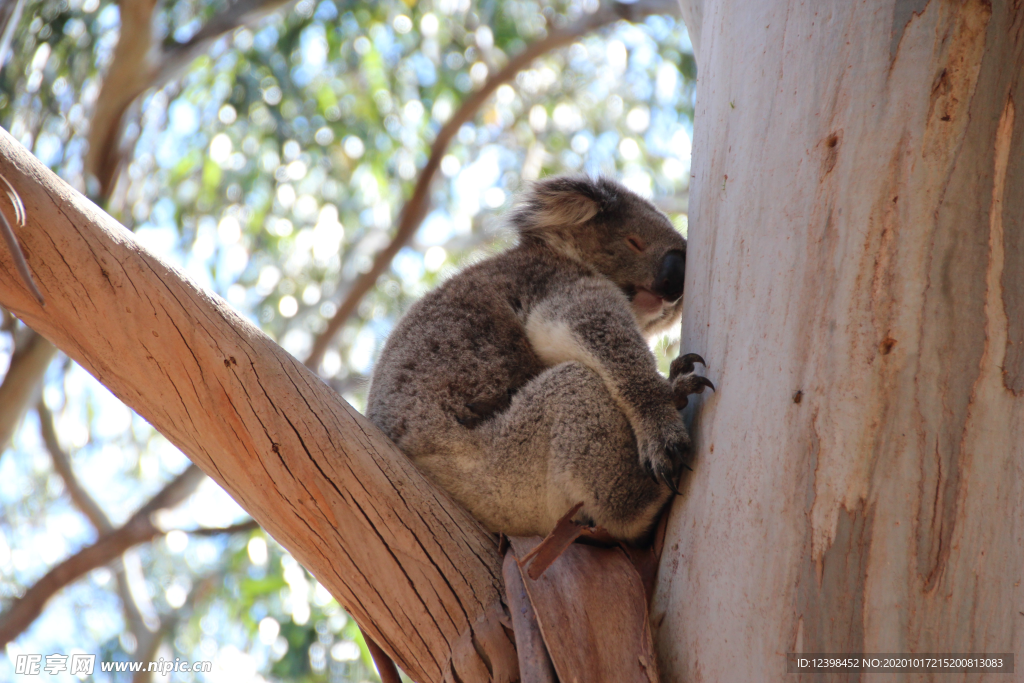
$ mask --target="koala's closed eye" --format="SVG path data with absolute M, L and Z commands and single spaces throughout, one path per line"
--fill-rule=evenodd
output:
M 638 253 L 642 253 L 646 249 L 646 245 L 641 238 L 634 236 L 629 236 L 625 238 L 625 240 L 631 249 Z

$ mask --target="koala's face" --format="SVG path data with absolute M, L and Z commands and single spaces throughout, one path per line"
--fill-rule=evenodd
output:
M 608 211 L 600 213 L 591 220 L 596 241 L 585 240 L 589 247 L 584 253 L 587 260 L 622 289 L 629 299 L 641 330 L 648 336 L 660 333 L 678 323 L 681 314 L 685 269 L 686 241 L 675 229 L 668 218 L 647 201 L 623 189 L 616 206 Z
M 537 183 L 513 217 L 522 234 L 541 239 L 557 251 L 584 262 L 614 282 L 628 297 L 640 328 L 649 337 L 667 330 L 679 322 L 681 314 L 685 266 L 686 242 L 666 216 L 649 202 L 617 183 L 606 178 L 557 177 Z

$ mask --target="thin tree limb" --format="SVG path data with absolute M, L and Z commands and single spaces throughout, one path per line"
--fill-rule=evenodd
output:
M 18 345 L 0 387 L 0 454 L 6 448 L 39 387 L 41 379 L 56 353 L 56 348 L 47 340 L 33 331 L 29 330 Z
M 177 625 L 190 619 L 196 605 L 209 599 L 223 584 L 223 574 L 219 571 L 214 571 L 196 581 L 190 595 L 190 601 L 177 611 L 164 616 L 160 628 L 144 643 L 138 644 L 135 657 L 136 661 L 156 661 L 160 643 L 166 638 L 173 633 Z M 133 676 L 132 683 L 150 683 L 153 679 L 153 672 L 142 670 Z
M 87 517 L 101 537 L 115 530 L 106 514 L 95 500 L 84 488 L 73 471 L 70 458 L 60 445 L 54 425 L 52 413 L 41 398 L 37 404 L 37 412 L 39 417 L 41 434 L 56 471 L 63 481 L 66 489 L 75 506 Z
M 221 13 L 213 17 L 194 35 L 187 41 L 166 51 L 161 59 L 157 70 L 153 78 L 151 88 L 168 82 L 182 72 L 196 57 L 206 53 L 214 42 L 229 32 L 246 25 L 250 25 L 286 5 L 291 4 L 295 0 L 238 0 L 231 4 Z
M 39 615 L 47 602 L 60 590 L 95 569 L 104 566 L 121 555 L 131 547 L 151 540 L 166 533 L 152 519 L 153 514 L 159 510 L 175 507 L 189 497 L 204 477 L 200 469 L 191 463 L 187 468 L 144 505 L 121 527 L 103 535 L 95 542 L 55 566 L 16 600 L 0 616 L 0 647 L 4 646 L 25 630 Z
M 372 638 L 363 633 L 363 637 L 369 651 L 376 667 L 382 683 L 401 683 L 401 679 L 393 661 L 391 659 Z
M 254 531 L 260 528 L 259 524 L 253 520 L 239 523 L 225 527 L 201 527 L 184 531 L 189 535 L 204 536 L 229 535 Z
M 55 566 L 13 603 L 0 617 L 0 646 L 5 645 L 19 635 L 38 617 L 45 605 L 57 592 L 93 570 L 105 565 L 131 547 L 150 540 L 159 534 L 160 530 L 147 518 L 134 518 L 115 532 L 102 537 L 95 543 L 87 547 Z
M 316 370 L 334 337 L 381 275 L 390 265 L 394 257 L 413 236 L 429 209 L 429 190 L 451 141 L 463 125 L 472 119 L 498 87 L 508 82 L 538 58 L 608 24 L 623 19 L 635 22 L 654 14 L 678 14 L 679 7 L 675 0 L 639 0 L 632 3 L 617 3 L 605 4 L 596 12 L 563 29 L 554 29 L 545 37 L 529 45 L 503 68 L 485 81 L 483 85 L 466 100 L 440 130 L 431 147 L 431 153 L 419 177 L 412 195 L 403 207 L 395 234 L 390 243 L 376 255 L 371 269 L 357 278 L 349 289 L 324 331 L 317 338 L 305 362 L 306 367 Z
M 117 593 L 122 603 L 122 607 L 130 631 L 136 638 L 137 646 L 153 633 L 147 621 L 147 617 L 132 590 L 132 584 L 126 559 L 127 555 L 123 555 L 111 563 L 110 567 L 114 574 L 117 587 Z
M 148 517 L 158 511 L 175 507 L 192 495 L 206 476 L 196 464 L 190 464 L 183 472 L 170 482 L 135 513 L 132 517 Z
M 171 614 L 164 618 L 159 628 L 154 632 L 148 634 L 145 642 L 139 641 L 136 647 L 135 661 L 152 662 L 157 660 L 157 654 L 163 640 L 172 634 L 178 623 L 177 615 Z M 131 683 L 150 683 L 153 679 L 155 674 L 146 668 L 134 674 Z
M 61 446 L 54 426 L 52 413 L 41 397 L 37 404 L 37 410 L 42 438 L 49 453 L 55 469 L 63 481 L 73 503 L 89 520 L 100 537 L 113 532 L 114 528 L 106 514 L 81 483 L 73 470 L 70 457 Z M 117 585 L 117 592 L 122 604 L 129 630 L 133 633 L 139 643 L 152 634 L 132 592 L 126 564 L 123 556 L 112 560 L 111 565 Z
M 26 0 L 3 0 L 0 4 L 0 71 L 6 63 L 12 39 L 14 33 L 20 20 L 21 16 Z
M 159 45 L 154 42 L 152 17 L 157 0 L 120 0 L 119 5 L 121 26 L 111 65 L 103 81 L 94 112 L 90 120 L 89 145 L 85 160 L 85 169 L 96 177 L 100 184 L 99 196 L 105 198 L 109 195 L 123 158 L 119 141 L 125 114 L 133 101 L 149 87 L 159 54 Z

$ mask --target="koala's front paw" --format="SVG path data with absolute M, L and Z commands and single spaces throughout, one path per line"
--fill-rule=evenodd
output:
M 674 420 L 668 420 L 650 434 L 638 436 L 638 447 L 641 463 L 654 479 L 663 483 L 678 496 L 677 482 L 682 468 L 690 469 L 684 461 L 691 451 L 691 441 L 683 423 L 676 415 Z
M 675 359 L 670 366 L 669 381 L 672 387 L 674 405 L 679 411 L 688 405 L 688 396 L 692 394 L 701 394 L 705 387 L 715 390 L 713 383 L 705 377 L 693 374 L 695 369 L 694 363 L 698 362 L 706 367 L 706 363 L 702 357 L 694 353 L 689 353 Z

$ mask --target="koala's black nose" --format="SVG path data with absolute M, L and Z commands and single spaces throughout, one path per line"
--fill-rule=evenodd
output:
M 652 290 L 655 294 L 668 301 L 676 301 L 683 293 L 685 273 L 685 252 L 678 250 L 668 251 L 662 260 Z

